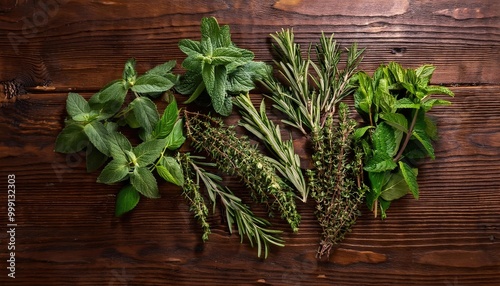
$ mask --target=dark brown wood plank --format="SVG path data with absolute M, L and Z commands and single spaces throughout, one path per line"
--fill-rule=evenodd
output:
M 231 25 L 234 42 L 240 46 L 254 51 L 258 60 L 271 61 L 269 34 L 286 27 L 294 27 L 298 40 L 306 46 L 310 42 L 317 42 L 321 30 L 330 33 L 335 32 L 340 43 L 347 45 L 356 42 L 367 50 L 362 69 L 373 70 L 381 63 L 395 60 L 409 66 L 432 63 L 438 67 L 434 79 L 440 83 L 462 83 L 499 84 L 498 66 L 500 55 L 500 21 L 498 1 L 491 0 L 459 2 L 450 0 L 444 1 L 392 1 L 361 0 L 348 2 L 283 0 L 277 1 L 181 1 L 90 1 L 45 0 L 41 1 L 4 1 L 0 11 L 0 40 L 1 60 L 0 81 L 18 78 L 30 86 L 50 81 L 53 87 L 65 89 L 97 89 L 120 74 L 124 61 L 131 57 L 137 58 L 140 70 L 144 70 L 165 61 L 175 59 L 180 63 L 184 57 L 177 47 L 178 41 L 183 38 L 199 39 L 199 24 L 201 17 L 212 15 L 217 17 L 221 23 Z
M 373 218 L 366 208 L 352 231 L 341 244 L 329 261 L 317 261 L 315 257 L 320 230 L 315 221 L 312 202 L 299 205 L 303 220 L 299 233 L 292 234 L 284 222 L 278 219 L 271 220 L 275 227 L 283 230 L 286 247 L 273 249 L 268 260 L 257 259 L 255 249 L 240 243 L 238 235 L 230 235 L 218 216 L 211 217 L 213 232 L 207 243 L 202 243 L 200 230 L 184 202 L 179 188 L 161 184 L 162 198 L 157 200 L 142 199 L 136 210 L 122 220 L 113 217 L 115 195 L 120 186 L 106 186 L 95 183 L 97 173 L 86 174 L 82 156 L 53 153 L 55 138 L 63 127 L 66 93 L 31 94 L 29 99 L 17 101 L 0 109 L 0 185 L 5 191 L 8 174 L 16 174 L 16 241 L 17 277 L 14 282 L 6 277 L 6 270 L 1 271 L 0 284 L 5 285 L 221 285 L 420 285 L 496 285 L 500 278 L 500 201 L 498 194 L 500 183 L 500 104 L 498 98 L 498 86 L 457 86 L 451 88 L 456 94 L 452 106 L 437 108 L 431 112 L 437 121 L 441 138 L 436 147 L 436 160 L 422 163 L 419 175 L 421 197 L 419 202 L 407 197 L 393 204 L 385 221 Z M 248 195 L 234 179 L 227 182 L 236 193 L 247 199 Z M 7 236 L 4 219 L 0 239 L 4 258 Z M 0 205 L 0 218 L 6 218 L 6 203 Z M 262 206 L 251 204 L 258 214 L 265 215 Z M 6 202 L 6 192 L 0 192 L 0 201 Z M 234 115 L 227 120 L 235 123 L 238 118 Z M 260 97 L 256 94 L 253 101 L 258 102 Z

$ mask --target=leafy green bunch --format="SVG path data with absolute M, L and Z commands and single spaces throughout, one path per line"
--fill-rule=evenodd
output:
M 255 55 L 251 51 L 244 49 L 238 48 L 231 40 L 230 30 L 228 25 L 220 26 L 215 18 L 212 17 L 208 18 L 203 18 L 201 22 L 201 41 L 196 41 L 188 39 L 184 39 L 179 42 L 179 47 L 187 56 L 181 65 L 188 71 L 181 77 L 180 84 L 175 88 L 180 94 L 191 95 L 185 103 L 191 103 L 205 92 L 209 95 L 211 104 L 217 113 L 224 116 L 230 115 L 232 110 L 232 96 L 247 92 L 255 88 L 254 81 L 261 78 L 269 73 L 269 68 L 265 63 L 253 61 Z
M 366 125 L 356 130 L 356 137 L 361 140 L 365 154 L 364 169 L 368 174 L 370 191 L 367 195 L 367 204 L 374 212 L 376 217 L 379 208 L 382 218 L 386 218 L 386 211 L 392 202 L 410 193 L 418 200 L 419 194 L 417 179 L 418 170 L 415 165 L 418 160 L 426 157 L 435 158 L 433 141 L 437 139 L 437 126 L 426 113 L 434 106 L 451 104 L 447 100 L 432 98 L 433 94 L 454 95 L 447 87 L 429 85 L 433 73 L 435 69 L 432 65 L 424 65 L 416 69 L 404 69 L 398 64 L 394 62 L 380 66 L 371 77 L 363 72 L 357 73 L 357 89 L 354 94 L 355 108 L 363 119 Z
M 107 162 L 97 179 L 99 183 L 111 184 L 119 182 L 127 182 L 118 194 L 115 214 L 119 216 L 133 209 L 140 200 L 140 195 L 150 198 L 158 198 L 160 195 L 154 171 L 166 181 L 181 186 L 184 180 L 181 167 L 171 155 L 184 143 L 183 126 L 175 100 L 171 102 L 160 116 L 156 105 L 151 99 L 172 88 L 177 83 L 177 77 L 171 73 L 176 61 L 171 61 L 158 66 L 139 76 L 135 68 L 135 60 L 131 59 L 125 65 L 122 78 L 111 82 L 87 100 L 77 93 L 69 93 L 66 104 L 68 117 L 65 121 L 65 126 L 56 139 L 55 152 L 68 153 L 85 152 L 88 172 L 96 171 Z M 119 129 L 128 127 L 136 130 L 142 142 L 134 147 L 129 140 Z M 128 94 L 132 94 L 132 99 L 126 103 L 126 99 Z

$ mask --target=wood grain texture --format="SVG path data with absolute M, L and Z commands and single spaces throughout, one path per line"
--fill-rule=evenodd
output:
M 0 106 L 0 189 L 0 275 L 0 285 L 42 285 L 53 286 L 138 285 L 354 285 L 498 285 L 500 278 L 500 115 L 500 15 L 498 1 L 427 1 L 353 0 L 346 4 L 326 0 L 230 1 L 117 1 L 18 0 L 0 2 L 0 81 L 17 79 L 29 86 L 50 84 L 33 90 L 26 98 Z M 78 91 L 87 98 L 108 81 L 120 77 L 125 59 L 136 57 L 140 73 L 167 60 L 184 58 L 176 45 L 181 38 L 199 38 L 199 20 L 213 14 L 224 24 L 230 24 L 234 42 L 255 52 L 257 59 L 271 62 L 269 34 L 293 25 L 298 40 L 305 46 L 318 38 L 322 30 L 336 33 L 338 41 L 346 45 L 355 42 L 367 48 L 361 68 L 371 73 L 380 63 L 395 60 L 410 68 L 429 62 L 438 66 L 432 83 L 448 85 L 455 93 L 452 106 L 435 108 L 431 113 L 438 123 L 440 139 L 436 146 L 436 159 L 424 161 L 420 166 L 419 181 L 421 196 L 418 202 L 407 196 L 390 207 L 386 221 L 373 218 L 366 208 L 351 232 L 328 261 L 318 261 L 315 256 L 321 230 L 315 221 L 313 202 L 298 205 L 303 219 L 299 233 L 293 234 L 281 219 L 271 219 L 274 227 L 283 230 L 286 248 L 273 248 L 268 260 L 257 259 L 256 251 L 227 230 L 218 213 L 211 217 L 212 233 L 207 243 L 201 242 L 201 230 L 189 211 L 179 188 L 161 184 L 162 199 L 142 201 L 132 213 L 121 219 L 113 218 L 115 196 L 119 187 L 96 184 L 97 173 L 86 173 L 82 154 L 63 155 L 53 152 L 55 139 L 63 126 L 67 90 Z M 16 280 L 7 277 L 6 190 L 8 174 L 16 174 Z M 236 179 L 226 178 L 232 190 L 245 199 L 250 198 Z M 266 215 L 263 206 L 251 204 L 257 214 Z M 234 113 L 226 122 L 237 123 L 238 117 Z M 252 100 L 257 104 L 261 96 L 255 93 Z M 297 140 L 296 146 L 303 147 L 303 140 Z

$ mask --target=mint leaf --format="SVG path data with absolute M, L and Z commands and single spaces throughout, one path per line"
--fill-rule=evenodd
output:
M 133 148 L 133 152 L 136 158 L 136 164 L 140 166 L 146 166 L 153 163 L 161 154 L 166 143 L 164 142 L 167 140 L 155 139 L 150 141 L 144 142 Z
M 145 94 L 163 92 L 168 90 L 174 86 L 174 82 L 171 81 L 165 77 L 155 74 L 146 74 L 141 76 L 136 80 L 134 85 L 130 88 L 134 91 L 141 94 Z
M 108 144 L 108 133 L 102 122 L 97 121 L 93 121 L 84 127 L 84 131 L 91 143 L 102 153 L 107 156 L 111 155 L 110 154 Z
M 373 144 L 376 151 L 386 154 L 390 157 L 394 156 L 397 151 L 396 147 L 398 143 L 395 136 L 394 131 L 389 125 L 382 122 L 376 128 L 372 136 Z
M 399 113 L 382 113 L 381 115 L 380 113 L 380 118 L 384 120 L 384 122 L 396 129 L 405 133 L 408 133 L 408 121 L 405 116 Z
M 220 114 L 224 116 L 230 115 L 232 109 L 232 105 L 231 101 L 227 102 L 226 97 L 228 97 L 226 90 L 226 80 L 227 72 L 225 66 L 221 66 L 203 65 L 202 76 L 207 90 L 211 98 L 212 103 L 215 111 Z
M 123 161 L 127 161 L 128 159 L 127 155 L 127 151 L 132 151 L 132 146 L 128 139 L 123 134 L 116 132 L 109 134 L 109 141 L 108 139 L 109 144 L 110 156 L 114 158 L 114 159 L 118 159 Z
M 215 17 L 203 17 L 201 23 L 201 27 L 202 41 L 210 41 L 213 48 L 222 47 L 227 47 L 232 45 L 230 34 L 229 26 L 225 25 L 220 27 Z
M 87 172 L 92 172 L 97 170 L 98 169 L 107 161 L 108 157 L 95 148 L 94 148 L 92 144 L 88 144 L 88 146 L 86 150 L 86 162 Z
M 165 77 L 170 75 L 172 70 L 175 66 L 176 65 L 176 61 L 174 60 L 172 60 L 154 67 L 146 72 L 146 74 L 150 75 L 151 74 L 156 75 L 163 76 Z
M 147 134 L 151 133 L 155 125 L 159 119 L 157 108 L 155 103 L 148 98 L 144 97 L 138 97 L 131 102 L 130 105 L 139 125 L 144 129 Z
M 364 170 L 368 171 L 369 172 L 381 172 L 393 170 L 397 167 L 397 165 L 393 160 L 392 156 L 390 156 L 386 153 L 382 151 L 376 149 L 373 154 L 367 161 L 365 165 Z
M 183 143 L 184 143 L 186 139 L 183 135 L 183 123 L 182 119 L 178 119 L 174 125 L 171 132 L 165 139 L 166 140 L 166 144 L 165 146 L 170 150 L 175 150 L 181 147 Z
M 93 106 L 108 102 L 119 102 L 123 103 L 127 93 L 128 89 L 125 85 L 125 81 L 122 79 L 116 80 L 111 82 L 90 98 L 89 103 L 92 109 L 97 109 Z
M 380 197 L 389 202 L 400 198 L 404 196 L 410 192 L 409 188 L 400 170 L 396 173 L 392 173 L 387 183 L 383 188 L 381 192 Z
M 112 184 L 121 181 L 126 178 L 129 173 L 129 167 L 128 162 L 114 159 L 106 165 L 97 179 L 97 182 L 102 183 L 108 184 Z
M 137 73 L 135 69 L 136 63 L 135 59 L 130 59 L 125 63 L 125 67 L 123 73 L 123 79 L 127 85 L 126 88 L 133 85 L 136 79 L 137 75 Z
M 140 200 L 140 196 L 136 189 L 131 185 L 127 185 L 127 186 L 121 189 L 116 198 L 115 216 L 119 217 L 135 208 L 138 203 Z
M 179 115 L 179 112 L 177 104 L 175 100 L 174 100 L 167 106 L 161 118 L 157 123 L 155 126 L 154 131 L 154 137 L 157 138 L 164 138 L 171 133 L 175 123 Z
M 68 95 L 66 102 L 66 109 L 69 116 L 75 120 L 80 121 L 84 121 L 80 119 L 82 118 L 74 118 L 76 117 L 89 114 L 91 111 L 91 109 L 88 103 L 82 96 L 77 93 L 72 93 L 71 91 Z
M 242 55 L 242 54 L 238 48 L 232 47 L 221 47 L 214 50 L 213 49 L 212 55 L 210 59 L 210 64 L 215 65 L 227 65 L 235 61 L 241 60 L 240 59 Z
M 428 137 L 424 130 L 415 129 L 413 133 L 412 134 L 419 142 L 425 150 L 429 156 L 433 159 L 435 159 L 434 149 L 432 143 L 431 139 Z
M 417 180 L 418 169 L 414 168 L 412 168 L 407 164 L 401 161 L 398 161 L 401 172 L 402 176 L 403 176 L 405 181 L 409 188 L 415 199 L 419 199 L 419 192 Z
M 398 100 L 397 101 L 395 104 L 395 108 L 404 108 L 415 109 L 419 109 L 421 104 L 413 102 L 411 99 L 407 98 L 402 98 Z
M 147 167 L 136 167 L 130 175 L 130 181 L 131 183 L 137 191 L 146 197 L 151 198 L 159 198 L 160 196 L 156 179 L 151 172 Z
M 159 162 L 158 166 L 156 168 L 158 174 L 164 179 L 169 182 L 182 187 L 184 183 L 184 178 L 181 166 L 179 164 L 174 158 L 170 157 L 163 157 Z
M 193 57 L 202 56 L 203 52 L 202 51 L 201 45 L 199 41 L 195 41 L 188 39 L 184 39 L 179 42 L 179 47 L 181 51 L 185 53 L 188 57 Z
M 76 123 L 71 123 L 64 127 L 64 128 L 57 137 L 55 144 L 55 151 L 62 153 L 75 153 L 80 151 L 84 149 L 87 145 L 89 141 L 87 136 L 84 131 L 84 127 L 80 124 Z

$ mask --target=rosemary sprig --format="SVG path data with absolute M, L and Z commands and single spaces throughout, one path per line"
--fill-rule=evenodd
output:
M 287 221 L 294 232 L 298 232 L 298 226 L 300 222 L 300 216 L 297 211 L 294 199 L 294 194 L 290 187 L 286 185 L 276 173 L 274 167 L 266 157 L 245 137 L 237 137 L 235 130 L 231 127 L 225 126 L 221 120 L 209 116 L 185 111 L 187 136 L 191 139 L 193 147 L 198 151 L 206 151 L 216 163 L 217 168 L 224 173 L 231 175 L 235 175 L 241 179 L 248 188 L 252 190 L 252 196 L 256 199 L 260 198 L 260 201 L 268 203 L 270 197 L 274 199 L 273 203 L 270 207 L 271 211 L 275 205 L 282 216 L 281 217 Z
M 323 34 L 320 38 L 320 43 L 315 48 L 317 59 L 317 63 L 311 60 L 311 48 L 303 55 L 300 45 L 295 42 L 293 30 L 285 29 L 270 36 L 277 42 L 273 46 L 278 56 L 276 63 L 281 75 L 284 79 L 284 84 L 271 77 L 263 79 L 263 83 L 271 92 L 270 98 L 275 102 L 274 107 L 284 113 L 289 118 L 283 122 L 296 128 L 306 135 L 317 132 L 323 126 L 327 116 L 334 114 L 336 106 L 342 99 L 353 91 L 354 87 L 351 83 L 351 78 L 355 73 L 358 65 L 362 58 L 363 49 L 359 50 L 356 44 L 347 49 L 347 59 L 344 69 L 339 69 L 338 66 L 342 53 L 333 36 L 327 37 Z
M 242 203 L 241 199 L 234 195 L 228 188 L 221 185 L 222 179 L 218 176 L 205 170 L 200 166 L 214 166 L 215 164 L 202 161 L 205 158 L 192 156 L 187 153 L 182 153 L 178 157 L 186 178 L 184 188 L 184 193 L 191 206 L 191 211 L 195 212 L 195 217 L 199 220 L 204 232 L 202 240 L 206 241 L 210 232 L 210 227 L 207 221 L 208 209 L 204 202 L 200 189 L 201 182 L 205 187 L 214 210 L 218 199 L 224 207 L 226 219 L 230 233 L 232 233 L 235 224 L 242 242 L 246 236 L 251 246 L 257 245 L 258 257 L 261 257 L 264 250 L 264 258 L 267 258 L 269 249 L 272 245 L 283 247 L 285 242 L 279 237 L 281 231 L 268 228 L 271 224 L 266 220 L 258 217 L 252 212 L 248 206 Z
M 293 185 L 300 195 L 303 202 L 307 202 L 308 190 L 300 165 L 300 158 L 295 152 L 292 139 L 286 140 L 282 139 L 279 125 L 274 124 L 266 115 L 266 107 L 264 101 L 261 102 L 258 112 L 253 105 L 248 94 L 241 94 L 234 98 L 234 104 L 239 107 L 239 111 L 242 117 L 241 125 L 265 143 L 266 147 L 273 152 L 277 160 L 269 158 L 283 177 Z
M 323 232 L 317 255 L 320 259 L 325 254 L 329 256 L 332 247 L 343 239 L 346 233 L 350 231 L 360 213 L 359 208 L 363 202 L 365 192 L 367 188 L 362 182 L 362 153 L 359 147 L 354 142 L 354 131 L 357 124 L 355 120 L 349 119 L 348 106 L 342 103 L 339 106 L 339 122 L 336 126 L 332 116 L 327 117 L 323 129 L 312 138 L 314 151 L 313 158 L 314 169 L 307 171 L 312 196 L 316 201 L 316 215 Z

